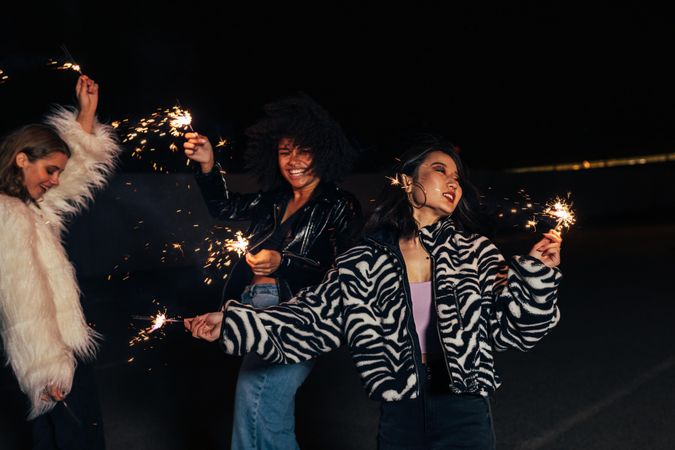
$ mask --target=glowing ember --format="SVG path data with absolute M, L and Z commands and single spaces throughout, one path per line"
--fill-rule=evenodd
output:
M 80 65 L 76 64 L 77 63 L 67 61 L 61 64 L 60 65 L 58 61 L 53 60 L 49 60 L 47 64 L 48 66 L 52 66 L 58 70 L 71 70 L 79 73 L 82 74 L 82 71 Z
M 244 238 L 242 231 L 238 231 L 235 233 L 236 239 L 227 239 L 224 241 L 225 247 L 228 251 L 235 252 L 240 256 L 244 255 L 247 251 L 248 246 L 249 242 L 248 238 Z
M 166 310 L 162 311 L 158 311 L 155 316 L 133 316 L 132 318 L 136 320 L 151 321 L 152 325 L 148 328 L 144 328 L 139 331 L 137 335 L 132 338 L 129 342 L 129 346 L 134 346 L 141 342 L 148 341 L 150 338 L 150 334 L 162 329 L 167 323 L 178 323 L 183 322 L 179 319 L 169 318 L 167 316 Z
M 191 127 L 192 118 L 191 114 L 187 111 L 185 111 L 176 106 L 174 106 L 172 111 L 168 115 L 170 120 L 169 124 L 172 128 L 179 129 L 183 129 L 186 127 Z
M 113 122 L 113 127 L 117 129 L 122 137 L 122 142 L 132 147 L 131 156 L 140 160 L 147 159 L 156 149 L 152 144 L 157 139 L 163 139 L 168 135 L 174 138 L 181 137 L 188 131 L 194 131 L 191 126 L 192 118 L 191 113 L 178 106 L 174 106 L 170 108 L 158 108 L 148 117 L 143 117 L 134 122 L 128 119 L 117 120 Z M 169 173 L 166 167 L 151 160 L 150 163 L 154 171 Z M 180 146 L 175 142 L 169 142 L 169 148 L 172 153 L 179 154 Z
M 390 183 L 392 186 L 401 185 L 401 181 L 399 180 L 398 173 L 396 176 L 392 177 L 385 176 L 386 179 L 390 181 Z
M 148 333 L 149 334 L 157 330 L 166 324 L 167 318 L 165 313 L 158 313 L 155 317 L 153 321 L 152 327 L 147 331 Z
M 5 73 L 1 68 L 0 71 L 0 84 L 2 84 L 9 80 L 9 76 L 5 74 Z
M 571 208 L 571 204 L 568 204 L 563 198 L 557 197 L 546 204 L 546 208 L 544 209 L 543 214 L 556 220 L 556 230 L 561 231 L 564 229 L 569 229 L 576 221 L 576 217 L 574 212 Z

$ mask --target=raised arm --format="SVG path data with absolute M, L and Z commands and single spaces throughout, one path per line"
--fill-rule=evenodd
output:
M 226 189 L 222 168 L 215 160 L 212 145 L 206 136 L 196 133 L 185 133 L 186 141 L 183 145 L 186 157 L 200 164 L 199 172 L 194 175 L 203 198 L 211 215 L 218 219 L 227 221 L 250 220 L 253 213 L 262 201 L 261 193 L 251 194 L 242 194 L 231 192 Z
M 61 176 L 58 188 L 49 190 L 44 196 L 44 201 L 40 207 L 59 217 L 75 214 L 82 210 L 92 198 L 94 190 L 104 186 L 113 170 L 117 157 L 122 151 L 113 128 L 98 122 L 95 115 L 98 102 L 98 85 L 86 76 L 82 76 L 78 79 L 76 90 L 79 106 L 79 110 L 57 107 L 46 119 L 46 123 L 54 128 L 59 135 L 67 144 L 71 152 L 66 168 Z

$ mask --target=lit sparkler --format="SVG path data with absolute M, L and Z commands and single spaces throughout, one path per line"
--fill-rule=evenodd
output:
M 385 176 L 386 179 L 389 180 L 389 181 L 392 186 L 396 186 L 401 185 L 401 180 L 400 182 L 399 177 L 397 173 L 394 177 Z
M 61 48 L 64 53 L 66 60 L 65 62 L 61 63 L 55 60 L 51 59 L 48 60 L 47 65 L 55 68 L 58 70 L 71 70 L 77 72 L 82 75 L 81 67 L 75 60 L 70 53 L 65 45 L 62 45 Z
M 182 323 L 182 320 L 168 317 L 165 309 L 164 311 L 158 311 L 156 315 L 152 316 L 142 316 L 136 315 L 131 317 L 135 320 L 149 321 L 152 322 L 150 327 L 141 329 L 136 336 L 133 337 L 129 342 L 129 346 L 134 346 L 141 342 L 149 340 L 152 333 L 163 328 L 168 323 Z
M 141 160 L 146 159 L 146 154 L 157 151 L 152 143 L 158 138 L 164 138 L 169 135 L 175 138 L 183 136 L 188 130 L 192 132 L 192 116 L 190 112 L 183 109 L 178 105 L 170 108 L 157 108 L 150 116 L 141 118 L 137 121 L 132 121 L 127 118 L 120 120 L 113 121 L 112 126 L 122 135 L 122 142 L 133 147 L 131 156 Z M 167 168 L 151 160 L 153 171 L 168 173 Z M 171 142 L 168 147 L 172 153 L 178 153 L 179 147 L 175 142 Z
M 240 231 L 235 232 L 236 239 L 226 239 L 224 242 L 226 249 L 231 252 L 236 252 L 240 256 L 244 255 L 247 251 L 248 246 L 249 242 L 248 238 L 243 237 L 243 233 Z
M 556 220 L 556 225 L 555 230 L 560 232 L 564 229 L 569 229 L 576 221 L 576 216 L 574 212 L 571 208 L 571 204 L 569 204 L 563 199 L 559 197 L 555 197 L 554 199 L 548 202 L 542 214 Z
M 0 84 L 2 84 L 8 81 L 9 80 L 9 76 L 5 74 L 5 73 L 1 68 L 0 71 Z

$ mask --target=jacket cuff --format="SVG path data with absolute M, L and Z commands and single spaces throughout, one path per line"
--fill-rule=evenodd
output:
M 528 255 L 515 255 L 512 259 L 511 267 L 516 273 L 520 279 L 537 292 L 556 290 L 558 287 L 562 278 L 562 274 L 559 268 L 546 266 L 543 262 L 536 258 Z

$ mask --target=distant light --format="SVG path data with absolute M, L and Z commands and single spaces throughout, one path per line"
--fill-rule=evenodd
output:
M 581 162 L 567 163 L 552 165 L 546 165 L 517 168 L 507 170 L 507 172 L 516 173 L 541 172 L 562 171 L 593 169 L 650 164 L 658 163 L 671 162 L 675 161 L 675 153 L 660 154 L 612 159 L 591 161 L 585 160 Z

